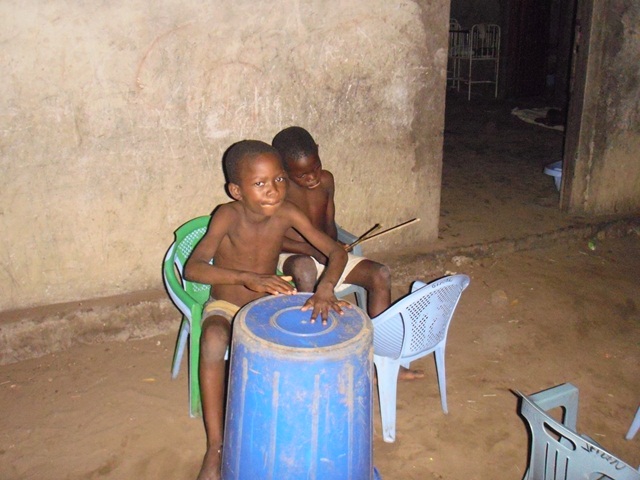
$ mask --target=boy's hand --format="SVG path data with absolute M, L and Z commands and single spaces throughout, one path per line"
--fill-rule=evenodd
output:
M 291 295 L 297 293 L 297 290 L 289 283 L 293 278 L 289 276 L 284 276 L 260 274 L 251 275 L 245 283 L 245 287 L 253 291 L 268 293 L 274 295 L 282 294 Z
M 352 252 L 353 249 L 351 245 L 350 244 L 346 244 L 338 241 L 338 242 L 347 253 Z
M 318 287 L 315 294 L 309 298 L 301 308 L 301 311 L 313 310 L 310 320 L 314 324 L 319 314 L 323 325 L 327 323 L 330 308 L 331 309 L 335 310 L 338 314 L 343 315 L 342 308 L 352 308 L 350 303 L 336 298 L 331 287 L 324 287 L 321 283 Z

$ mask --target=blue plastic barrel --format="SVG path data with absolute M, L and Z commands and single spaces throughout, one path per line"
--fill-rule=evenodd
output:
M 326 326 L 320 320 L 310 323 L 310 311 L 302 312 L 300 308 L 311 294 L 297 294 L 290 296 L 270 296 L 261 298 L 243 307 L 235 317 L 233 329 L 226 419 L 222 463 L 222 480 L 372 480 L 374 476 L 372 457 L 372 380 L 373 370 L 372 325 L 366 314 L 358 308 L 344 309 L 344 316 L 331 311 Z

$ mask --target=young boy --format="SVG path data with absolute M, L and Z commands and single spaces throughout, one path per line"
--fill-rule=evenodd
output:
M 310 134 L 304 128 L 293 126 L 280 131 L 273 139 L 272 145 L 279 151 L 290 181 L 286 199 L 299 207 L 308 217 L 313 225 L 335 240 L 337 239 L 337 229 L 334 217 L 335 213 L 334 194 L 335 187 L 333 175 L 322 167 L 318 152 L 318 146 Z M 336 289 L 337 293 L 352 284 L 364 287 L 368 293 L 367 311 L 371 319 L 390 306 L 390 272 L 387 266 L 350 253 L 344 273 Z M 285 275 L 291 275 L 300 291 L 313 291 L 317 277 L 323 271 L 326 258 L 294 230 L 287 234 L 284 245 L 284 254 L 280 256 L 279 267 Z
M 323 170 L 318 151 L 318 146 L 308 131 L 298 126 L 292 126 L 281 131 L 272 139 L 272 145 L 279 151 L 290 180 L 287 192 L 287 200 L 298 206 L 309 218 L 314 226 L 336 240 L 337 230 L 334 217 L 335 213 L 334 195 L 335 187 L 333 175 L 328 170 Z M 391 291 L 390 271 L 387 266 L 359 256 L 349 253 L 347 264 L 336 288 L 336 293 L 352 284 L 364 287 L 368 291 L 366 309 L 371 319 L 388 308 L 391 302 Z M 295 231 L 290 231 L 285 239 L 284 248 L 279 260 L 278 267 L 282 272 L 293 277 L 299 291 L 313 291 L 317 279 L 322 272 L 327 258 Z M 410 370 L 402 368 L 400 372 L 400 378 L 405 379 L 423 378 L 424 374 L 421 370 Z
M 279 254 L 282 248 L 285 234 L 292 229 L 303 235 L 328 259 L 327 267 L 319 282 L 314 295 L 308 299 L 301 310 L 313 310 L 310 320 L 315 321 L 319 315 L 325 322 L 331 308 L 341 314 L 341 307 L 347 307 L 348 303 L 335 299 L 334 290 L 346 263 L 347 255 L 342 248 L 323 232 L 315 228 L 304 213 L 294 205 L 285 201 L 287 186 L 286 176 L 278 152 L 268 144 L 253 139 L 235 143 L 227 152 L 224 159 L 228 192 L 235 201 L 216 207 L 206 233 L 194 250 L 185 267 L 184 275 L 188 280 L 211 285 L 211 300 L 204 309 L 203 316 L 199 371 L 202 397 L 203 416 L 207 438 L 207 449 L 198 480 L 220 478 L 225 382 L 225 353 L 230 340 L 231 320 L 240 307 L 253 300 L 268 294 L 293 294 L 296 290 L 286 281 L 275 274 Z

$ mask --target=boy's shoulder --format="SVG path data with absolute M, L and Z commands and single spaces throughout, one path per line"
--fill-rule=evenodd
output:
M 212 218 L 211 222 L 219 222 L 230 219 L 236 218 L 240 213 L 239 202 L 235 200 L 230 202 L 218 205 L 214 210 L 212 214 Z
M 334 179 L 334 176 L 332 172 L 328 170 L 324 169 L 323 170 L 323 176 L 326 176 L 326 178 L 330 178 L 333 182 Z
M 324 189 L 327 190 L 333 191 L 335 187 L 335 182 L 333 174 L 329 171 L 323 169 L 322 175 L 321 178 L 321 185 L 322 183 Z
M 225 203 L 217 205 L 214 210 L 214 215 L 218 213 L 219 212 L 228 212 L 237 211 L 240 202 L 237 200 L 232 200 L 232 201 Z

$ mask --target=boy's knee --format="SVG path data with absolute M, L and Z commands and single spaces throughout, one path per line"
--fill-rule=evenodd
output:
M 297 290 L 302 292 L 313 291 L 316 281 L 317 271 L 315 263 L 311 257 L 307 256 L 292 256 L 287 262 L 287 268 L 285 272 L 293 276 Z
M 311 257 L 307 256 L 301 256 L 295 258 L 293 269 L 300 275 L 305 277 L 312 278 L 315 280 L 317 271 L 315 263 Z
M 230 326 L 228 321 L 222 317 L 210 317 L 203 322 L 200 343 L 200 351 L 202 357 L 211 360 L 218 360 L 223 359 L 229 344 L 230 338 Z
M 381 264 L 377 264 L 376 273 L 375 271 L 374 280 L 379 286 L 385 287 L 390 287 L 391 281 L 391 273 L 390 268 L 386 265 Z

